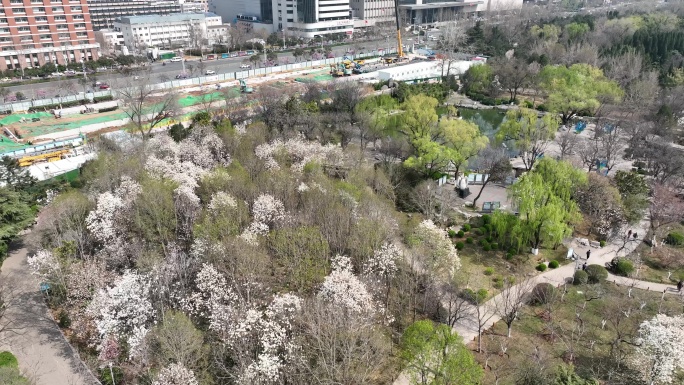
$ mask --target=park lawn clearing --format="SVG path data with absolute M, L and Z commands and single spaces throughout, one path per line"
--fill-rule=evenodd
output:
M 566 286 L 568 291 L 561 302 L 559 295 L 554 305 L 525 306 L 518 319 L 513 323 L 511 339 L 506 337 L 507 328 L 504 322 L 498 322 L 483 335 L 483 353 L 476 353 L 476 358 L 482 365 L 487 362 L 491 369 L 486 371 L 484 384 L 496 384 L 495 375 L 499 376 L 499 385 L 511 385 L 515 383 L 516 370 L 530 364 L 535 365 L 528 354 L 539 349 L 536 355 L 544 358 L 543 365 L 553 373 L 558 365 L 570 363 L 568 350 L 573 345 L 575 370 L 584 377 L 590 377 L 593 371 L 605 373 L 605 360 L 610 354 L 611 344 L 615 337 L 615 330 L 609 316 L 621 317 L 620 326 L 622 332 L 628 332 L 622 336 L 628 340 L 635 335 L 638 326 L 643 320 L 650 319 L 658 313 L 659 307 L 662 313 L 671 314 L 680 314 L 682 305 L 680 297 L 673 295 L 666 295 L 661 301 L 662 293 L 633 289 L 629 299 L 627 287 L 605 282 L 599 285 Z M 585 329 L 584 334 L 573 343 L 570 342 L 571 330 L 579 312 Z M 630 302 L 635 310 L 627 318 L 618 310 L 620 305 Z M 477 345 L 476 339 L 468 344 L 474 351 Z M 631 347 L 626 343 L 621 343 L 620 347 L 629 351 Z M 606 326 L 602 328 L 603 319 L 608 319 Z M 638 312 L 639 307 L 642 302 L 647 304 Z M 587 296 L 600 298 L 586 301 Z M 502 347 L 507 348 L 506 352 L 502 354 Z M 556 293 L 562 293 L 562 286 Z

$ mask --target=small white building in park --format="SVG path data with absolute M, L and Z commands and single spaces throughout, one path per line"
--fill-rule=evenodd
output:
M 473 65 L 482 63 L 478 61 L 453 61 L 450 65 L 444 64 L 440 60 L 432 61 L 412 63 L 378 70 L 378 79 L 381 81 L 392 79 L 396 81 L 408 81 L 426 79 L 434 79 L 443 77 L 443 71 L 446 72 L 448 65 L 449 74 L 457 76 L 464 73 L 469 68 Z
M 202 42 L 206 42 L 215 27 L 223 25 L 221 17 L 212 13 L 181 13 L 162 16 L 158 15 L 129 16 L 117 18 L 114 23 L 114 29 L 123 35 L 124 44 L 131 50 L 153 47 L 166 46 L 173 44 L 181 44 L 187 47 Z

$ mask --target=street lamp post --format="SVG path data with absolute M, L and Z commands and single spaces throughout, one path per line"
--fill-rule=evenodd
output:
M 83 59 L 81 59 L 82 69 L 84 78 L 86 81 L 87 83 L 87 75 L 85 67 L 85 60 Z
M 185 74 L 185 61 L 183 55 L 183 51 L 184 50 L 180 49 L 178 51 L 180 55 L 181 59 L 182 67 L 182 73 Z

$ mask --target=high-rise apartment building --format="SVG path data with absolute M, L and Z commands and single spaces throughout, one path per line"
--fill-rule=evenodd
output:
M 310 38 L 340 33 L 352 35 L 354 25 L 351 13 L 350 0 L 273 0 L 273 23 L 276 30 L 299 37 Z
M 98 59 L 99 44 L 96 43 L 86 0 L 2 0 L 2 5 L 0 9 L 0 70 L 13 69 L 22 69 L 41 66 L 47 63 L 64 64 Z
M 352 15 L 354 19 L 354 26 L 358 28 L 361 27 L 368 27 L 373 26 L 379 23 L 395 23 L 395 5 L 394 0 L 351 0 L 350 4 L 352 11 Z
M 112 29 L 114 25 L 114 20 L 120 17 L 130 16 L 153 15 L 168 15 L 182 12 L 182 4 L 178 1 L 137 0 L 87 0 L 93 25 L 93 30 Z

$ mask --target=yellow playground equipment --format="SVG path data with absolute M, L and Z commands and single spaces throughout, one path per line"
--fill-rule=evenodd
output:
M 57 151 L 42 154 L 29 156 L 25 156 L 19 159 L 19 166 L 24 167 L 30 166 L 36 163 L 43 162 L 52 162 L 60 160 L 66 157 L 72 150 L 59 150 Z

